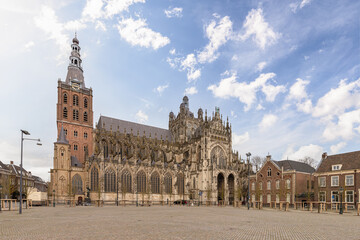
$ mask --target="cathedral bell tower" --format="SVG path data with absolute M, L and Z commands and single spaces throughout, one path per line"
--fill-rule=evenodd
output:
M 93 124 L 93 112 L 92 89 L 85 87 L 80 50 L 79 41 L 75 35 L 72 41 L 67 74 L 65 81 L 58 80 L 58 90 L 57 113 L 57 126 L 58 140 L 60 136 L 62 127 L 68 141 L 70 147 L 71 163 L 72 166 L 84 164 L 86 152 L 87 150 L 90 157 L 93 152 L 92 140 Z

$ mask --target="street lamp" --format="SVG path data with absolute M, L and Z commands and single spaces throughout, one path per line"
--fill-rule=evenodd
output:
M 24 138 L 23 135 L 30 135 L 30 133 L 28 131 L 24 130 L 20 130 L 21 132 L 21 156 L 20 173 L 20 201 L 19 214 L 22 214 L 22 188 L 23 184 L 22 181 L 23 173 L 22 175 L 23 165 L 23 142 L 24 140 L 37 141 L 37 145 L 41 146 L 42 145 L 40 139 Z
M 343 187 L 340 187 L 340 205 L 339 214 L 343 214 L 343 203 L 342 205 L 343 199 Z
M 248 172 L 248 190 L 247 203 L 248 211 L 250 208 L 250 202 L 249 204 L 250 198 L 250 159 L 251 153 L 249 152 L 247 153 L 246 154 L 247 158 Z

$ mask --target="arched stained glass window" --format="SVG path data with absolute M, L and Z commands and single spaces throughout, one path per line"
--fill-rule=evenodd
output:
M 168 194 L 172 194 L 172 178 L 170 174 L 168 174 L 170 173 L 166 174 L 164 179 L 165 187 L 165 193 Z
M 72 192 L 73 194 L 77 194 L 78 195 L 83 194 L 83 186 L 81 176 L 78 174 L 77 174 L 73 176 L 72 181 Z
M 132 178 L 130 172 L 127 170 L 123 171 L 123 172 L 121 176 L 121 192 L 126 193 L 131 193 L 132 191 Z
M 99 185 L 99 176 L 98 169 L 95 167 L 93 167 L 91 171 L 91 191 L 98 191 Z
M 146 175 L 144 171 L 139 171 L 141 172 L 138 172 L 136 181 L 137 183 L 137 192 L 140 193 L 146 193 Z
M 112 169 L 108 169 L 105 173 L 104 179 L 105 185 L 105 192 L 115 192 L 116 190 L 116 175 L 114 170 Z
M 158 173 L 156 172 L 154 172 L 151 176 L 151 192 L 154 194 L 160 194 L 160 178 Z
M 182 175 L 181 173 L 177 175 L 177 183 L 178 193 L 179 195 L 183 195 L 184 193 L 184 178 L 183 173 Z

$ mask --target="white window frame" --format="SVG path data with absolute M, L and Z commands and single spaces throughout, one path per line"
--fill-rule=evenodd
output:
M 354 186 L 354 175 L 345 175 L 345 186 Z M 351 183 L 348 184 L 348 179 L 351 179 Z
M 288 179 L 286 181 L 286 188 L 289 189 L 291 188 L 291 181 L 292 180 Z
M 318 180 L 319 187 L 326 187 L 326 177 L 319 177 Z M 322 185 L 322 181 L 323 179 L 323 183 Z
M 267 181 L 267 190 L 271 190 L 271 181 Z
M 267 194 L 267 203 L 271 203 L 271 194 Z
M 354 203 L 354 191 L 352 190 L 348 190 L 346 191 L 345 192 L 345 202 L 348 203 Z M 350 193 L 351 191 L 352 195 L 351 193 L 352 197 L 352 201 L 347 201 L 348 199 L 347 200 L 348 193 Z
M 276 180 L 276 189 L 279 189 L 280 187 L 280 180 Z
M 280 201 L 280 194 L 276 194 L 276 203 L 279 203 Z
M 260 202 L 263 202 L 263 196 L 264 195 L 260 194 L 259 199 Z
M 251 188 L 254 192 L 255 188 L 255 182 L 252 182 L 251 187 Z
M 331 202 L 334 203 L 339 203 L 340 202 L 339 199 L 340 199 L 340 195 L 339 191 L 335 191 L 331 191 Z M 337 199 L 338 201 L 333 201 L 333 198 L 334 192 L 338 193 L 337 194 Z
M 319 194 L 319 202 L 326 202 L 326 191 L 320 191 Z M 324 198 L 325 199 L 321 200 L 321 197 L 320 197 L 322 194 L 323 193 Z
M 339 176 L 331 176 L 331 184 L 332 188 L 334 186 L 339 186 Z M 337 184 L 334 184 L 334 180 L 337 179 Z
M 261 182 L 259 182 L 259 190 L 263 190 L 263 183 Z
M 292 194 L 288 193 L 286 195 L 286 202 L 290 203 L 291 201 L 291 195 Z
M 336 171 L 341 170 L 342 165 L 340 164 L 335 164 L 337 165 L 332 165 L 332 171 Z

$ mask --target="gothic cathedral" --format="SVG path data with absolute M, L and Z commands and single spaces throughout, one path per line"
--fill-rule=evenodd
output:
M 157 203 L 178 200 L 190 200 L 208 202 L 216 202 L 221 201 L 226 204 L 231 204 L 240 196 L 243 182 L 242 174 L 246 168 L 245 164 L 232 149 L 232 128 L 228 121 L 223 121 L 219 108 L 215 108 L 215 113 L 210 117 L 199 108 L 196 117 L 190 110 L 188 96 L 184 97 L 177 115 L 170 111 L 169 116 L 169 130 L 108 117 L 102 115 L 93 129 L 92 88 L 86 88 L 83 73 L 79 42 L 76 35 L 72 42 L 67 76 L 65 82 L 58 80 L 57 129 L 58 137 L 54 145 L 54 160 L 51 172 L 51 189 L 54 193 L 57 201 L 75 200 L 80 203 L 84 200 L 91 201 L 115 202 L 120 201 L 131 203 L 142 201 Z

